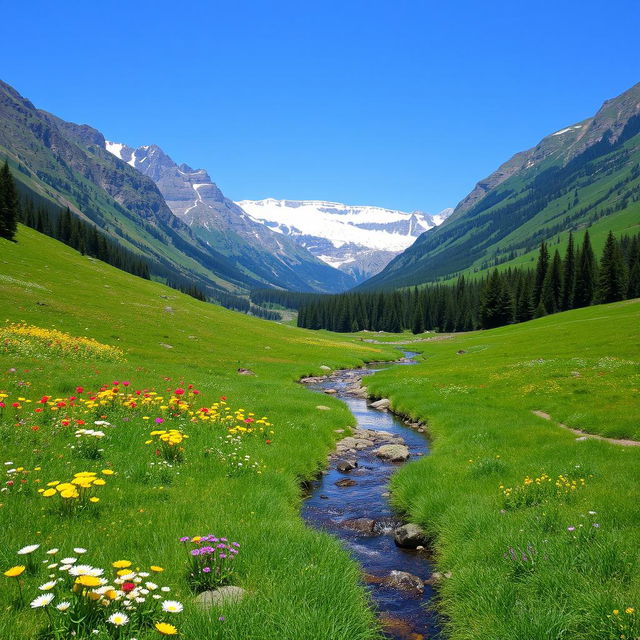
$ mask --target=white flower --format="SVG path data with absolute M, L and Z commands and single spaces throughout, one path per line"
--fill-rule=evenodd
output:
M 26 555 L 31 553 L 38 549 L 40 546 L 39 544 L 35 544 L 33 545 L 29 545 L 24 547 L 17 552 L 18 555 Z
M 150 581 L 145 583 L 146 587 L 150 590 L 154 590 L 158 588 L 158 585 Z
M 77 558 L 73 557 L 66 557 L 68 558 L 63 558 L 60 562 L 65 565 L 70 564 L 68 565 L 74 564 L 77 560 Z
M 58 568 L 61 571 L 67 571 L 73 566 L 70 564 L 64 564 Z
M 177 613 L 182 612 L 183 608 L 182 602 L 175 601 L 169 600 L 165 600 L 162 604 L 163 611 L 173 613 Z
M 66 611 L 70 606 L 70 602 L 66 601 L 64 601 L 60 603 L 55 607 L 60 611 Z
M 151 574 L 147 572 L 140 572 L 137 574 L 141 577 L 147 577 Z
M 58 553 L 59 549 L 57 548 L 53 548 L 51 549 L 46 551 L 46 553 L 50 555 L 54 555 L 54 554 Z
M 170 591 L 170 587 L 166 586 L 162 586 L 164 587 L 161 587 L 161 591 L 165 592 L 169 592 Z
M 151 596 L 155 599 L 160 599 L 163 597 L 159 594 L 154 594 Z
M 138 603 L 143 603 L 147 600 L 143 597 L 138 597 L 134 600 Z
M 86 552 L 87 550 L 83 548 L 77 547 L 72 550 L 76 553 L 79 554 L 87 553 Z
M 48 591 L 54 588 L 57 583 L 56 579 L 51 581 L 47 582 L 39 586 L 39 589 L 43 591 Z
M 85 575 L 93 575 L 92 572 L 95 569 L 89 565 L 74 565 L 69 571 L 70 575 L 76 576 Z
M 149 593 L 149 590 L 145 588 L 141 588 L 140 591 L 141 594 L 146 595 Z
M 128 616 L 125 614 L 120 612 L 116 612 L 110 616 L 106 621 L 116 626 L 121 626 L 127 624 L 129 620 Z
M 58 565 L 58 563 L 53 563 L 48 565 L 47 564 L 47 569 L 53 569 L 57 567 Z
M 46 593 L 37 597 L 32 601 L 30 606 L 33 608 L 38 608 L 43 607 L 49 605 L 54 598 L 54 594 L 50 593 Z

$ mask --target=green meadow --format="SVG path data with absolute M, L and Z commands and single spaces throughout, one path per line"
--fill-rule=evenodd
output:
M 440 582 L 437 605 L 444 616 L 446 635 L 453 640 L 598 640 L 639 637 L 640 580 L 638 571 L 640 536 L 640 502 L 637 495 L 640 476 L 640 447 L 619 445 L 574 434 L 557 423 L 607 437 L 640 439 L 640 300 L 572 311 L 513 326 L 455 336 L 441 342 L 415 343 L 410 348 L 421 352 L 421 365 L 384 371 L 365 382 L 373 395 L 389 397 L 395 410 L 425 420 L 432 442 L 432 455 L 402 468 L 392 481 L 394 504 L 412 520 L 423 524 L 432 539 L 438 571 L 451 575 Z M 552 416 L 548 421 L 531 412 L 540 411 Z
M 31 608 L 30 603 L 60 567 L 46 568 L 64 556 L 75 556 L 113 576 L 112 562 L 126 561 L 172 591 L 164 595 L 185 605 L 181 613 L 159 612 L 153 620 L 173 624 L 184 639 L 258 639 L 369 640 L 379 637 L 374 612 L 360 582 L 360 570 L 333 538 L 307 528 L 300 518 L 301 483 L 321 469 L 341 430 L 354 420 L 340 400 L 313 394 L 295 382 L 302 376 L 399 356 L 393 342 L 415 340 L 416 336 L 364 333 L 346 335 L 308 331 L 253 318 L 198 301 L 159 284 L 138 279 L 78 253 L 23 226 L 16 244 L 0 240 L 0 330 L 6 339 L 10 322 L 39 328 L 34 334 L 0 343 L 0 438 L 0 573 L 18 564 L 29 567 L 20 577 L 0 576 L 0 639 L 67 638 L 42 632 L 65 594 L 60 582 L 51 607 Z M 427 422 L 433 453 L 400 469 L 391 483 L 396 507 L 428 530 L 438 571 L 451 576 L 439 581 L 436 602 L 450 640 L 608 640 L 638 637 L 640 512 L 637 489 L 640 472 L 640 448 L 580 437 L 559 424 L 611 438 L 640 439 L 640 301 L 626 302 L 569 312 L 495 330 L 448 336 L 403 347 L 420 353 L 418 366 L 387 369 L 366 381 L 372 394 L 391 398 L 394 409 Z M 188 584 L 189 546 L 178 539 L 209 534 L 241 543 L 228 582 L 247 590 L 243 602 L 201 611 Z M 59 495 L 43 496 L 50 482 L 67 482 L 78 472 L 95 472 L 105 483 L 91 489 L 99 500 L 73 511 Z M 166 459 L 155 431 L 172 428 L 189 437 L 179 443 L 177 459 Z M 105 625 L 93 638 L 162 638 L 153 625 L 133 636 L 123 627 Z M 99 447 L 83 446 L 74 433 L 79 428 L 101 429 Z M 231 421 L 203 419 L 202 407 L 232 415 Z M 19 548 L 40 545 L 32 554 L 16 555 Z M 70 337 L 55 345 L 53 330 Z M 87 336 L 100 345 L 76 340 Z
M 26 562 L 16 551 L 27 545 L 41 545 L 30 557 L 40 568 L 39 574 L 11 578 L 0 575 L 0 638 L 35 638 L 61 594 L 46 611 L 28 606 L 48 577 L 46 549 L 60 548 L 57 558 L 74 554 L 73 547 L 88 549 L 80 561 L 110 570 L 113 561 L 126 560 L 143 569 L 156 564 L 164 569 L 156 583 L 171 586 L 170 597 L 184 604 L 184 612 L 159 618 L 176 626 L 183 638 L 269 639 L 273 638 L 360 639 L 375 637 L 375 618 L 359 581 L 359 569 L 332 538 L 307 528 L 299 517 L 300 483 L 323 467 L 338 435 L 333 430 L 353 424 L 352 416 L 339 401 L 313 394 L 295 382 L 300 376 L 322 373 L 321 366 L 353 367 L 365 361 L 396 358 L 398 351 L 341 336 L 306 331 L 253 318 L 198 301 L 159 284 L 136 278 L 89 258 L 22 226 L 15 244 L 0 240 L 0 319 L 87 337 L 123 350 L 122 360 L 65 355 L 34 342 L 18 351 L 3 344 L 0 360 L 0 391 L 7 395 L 1 420 L 0 565 L 1 571 Z M 183 422 L 184 460 L 169 467 L 155 452 L 156 444 L 145 445 L 157 417 L 168 414 L 157 406 L 135 408 L 100 406 L 87 415 L 73 414 L 86 422 L 83 428 L 103 429 L 98 459 L 76 452 L 75 421 L 65 427 L 49 413 L 34 413 L 43 395 L 67 401 L 82 386 L 84 395 L 116 382 L 130 390 L 152 390 L 168 400 L 176 389 L 194 387 L 200 394 L 190 399 L 194 407 L 209 406 L 225 396 L 229 407 L 268 418 L 273 434 L 240 437 L 238 455 L 251 457 L 245 470 L 216 454 L 228 432 L 223 424 Z M 204 612 L 196 607 L 186 581 L 187 557 L 180 537 L 210 534 L 241 543 L 231 583 L 248 590 L 244 602 Z M 36 490 L 53 481 L 67 482 L 76 472 L 97 472 L 113 470 L 96 494 L 101 500 L 70 516 L 58 512 L 60 496 L 45 497 Z M 154 628 L 136 638 L 161 636 Z M 20 582 L 26 606 L 17 604 Z M 105 420 L 116 426 L 94 426 L 95 419 Z M 255 375 L 238 375 L 238 368 L 250 369 Z M 24 468 L 9 476 L 7 470 Z

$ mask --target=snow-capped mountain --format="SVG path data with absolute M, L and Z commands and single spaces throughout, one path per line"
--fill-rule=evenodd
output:
M 204 169 L 193 169 L 185 164 L 177 165 L 158 145 L 148 145 L 134 149 L 120 143 L 105 141 L 105 148 L 110 152 L 154 181 L 172 212 L 190 227 L 194 234 L 234 262 L 240 269 L 266 286 L 273 286 L 302 291 L 337 292 L 355 285 L 355 280 L 343 271 L 336 269 L 317 258 L 293 239 L 274 232 L 252 218 L 240 207 L 225 196 Z
M 446 209 L 435 215 L 430 215 L 421 211 L 407 212 L 372 206 L 353 206 L 335 202 L 264 199 L 255 201 L 247 200 L 235 202 L 253 218 L 275 231 L 292 238 L 326 263 L 354 276 L 357 280 L 361 281 L 379 272 L 397 255 L 409 247 L 421 233 L 440 224 L 452 213 L 453 209 Z

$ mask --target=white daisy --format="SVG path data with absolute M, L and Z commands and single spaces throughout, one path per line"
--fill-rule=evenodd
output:
M 35 544 L 33 545 L 29 545 L 24 547 L 17 552 L 18 555 L 26 555 L 31 553 L 38 549 L 40 546 L 39 544 Z
M 106 621 L 116 626 L 120 626 L 124 625 L 128 623 L 129 619 L 127 615 L 121 612 L 116 612 L 110 616 Z
M 175 601 L 169 600 L 165 600 L 162 604 L 163 611 L 173 613 L 177 613 L 182 612 L 183 608 L 182 602 Z
M 149 581 L 150 582 L 146 582 L 145 585 L 149 590 L 154 590 L 158 588 L 158 585 L 154 583 Z
M 78 554 L 82 554 L 87 552 L 87 550 L 83 548 L 77 547 L 73 549 L 74 552 Z
M 64 601 L 60 603 L 55 607 L 60 611 L 66 611 L 71 606 L 69 601 Z
M 39 589 L 43 591 L 49 591 L 54 588 L 57 583 L 56 579 L 51 581 L 47 582 L 39 586 Z
M 166 586 L 162 586 L 164 587 L 161 587 L 161 591 L 165 592 L 169 592 L 170 591 L 170 587 Z
M 74 565 L 69 571 L 70 575 L 76 576 L 85 575 L 93 575 L 94 568 L 90 565 Z
M 49 605 L 54 598 L 54 594 L 50 593 L 46 593 L 37 597 L 31 602 L 30 606 L 33 608 L 40 608 Z
M 55 555 L 60 550 L 57 548 L 53 548 L 48 550 L 45 552 L 49 555 Z
M 53 569 L 57 567 L 58 567 L 58 563 L 53 563 L 48 565 L 47 564 L 47 569 Z
M 58 568 L 61 571 L 67 571 L 74 565 L 68 564 L 64 564 Z
M 68 565 L 74 564 L 77 560 L 77 558 L 73 557 L 66 557 L 68 558 L 63 558 L 60 562 L 65 565 L 70 564 Z
M 155 599 L 160 599 L 163 597 L 159 594 L 154 594 L 151 596 Z

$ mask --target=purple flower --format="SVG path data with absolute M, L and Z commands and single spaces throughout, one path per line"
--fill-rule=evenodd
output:
M 236 547 L 239 547 L 240 545 L 240 543 L 236 542 L 232 542 L 231 544 Z
M 227 539 L 225 538 L 221 538 L 219 539 L 223 542 L 227 542 Z
M 221 554 L 220 552 L 219 556 L 222 560 L 223 559 L 227 557 L 226 554 L 222 553 Z
M 225 617 L 223 616 L 221 616 L 217 619 L 222 622 L 225 621 Z
M 159 417 L 155 419 L 156 424 L 160 424 L 164 422 L 164 419 Z
M 186 536 L 180 538 L 180 542 L 188 542 L 190 539 L 190 537 Z
M 198 549 L 194 549 L 190 552 L 192 556 L 196 556 L 200 555 L 200 550 Z
M 566 529 L 571 532 L 571 531 L 575 531 L 575 527 L 573 526 L 571 526 Z
M 211 571 L 210 567 L 204 567 L 202 571 L 205 573 L 209 573 Z
M 222 547 L 222 549 L 226 548 L 226 545 L 222 543 L 220 543 L 215 546 L 219 549 L 221 549 Z

